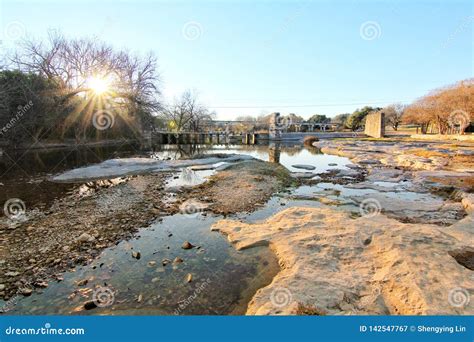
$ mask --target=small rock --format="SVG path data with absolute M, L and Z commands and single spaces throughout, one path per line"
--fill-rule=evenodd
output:
M 149 261 L 148 264 L 150 266 L 155 266 L 156 265 L 156 261 Z
M 193 277 L 191 273 L 188 273 L 186 277 L 186 279 L 187 283 L 193 282 L 192 281 Z
M 160 278 L 156 277 L 151 280 L 153 284 L 154 283 L 155 283 L 159 281 L 159 279 Z
M 48 283 L 45 281 L 37 281 L 36 283 L 35 281 L 35 286 L 42 288 L 46 288 L 48 287 Z
M 96 308 L 97 308 L 97 306 L 95 302 L 93 301 L 88 301 L 86 302 L 85 302 L 83 306 L 84 306 L 84 309 L 89 310 Z
M 87 285 L 88 281 L 88 279 L 81 279 L 83 280 L 76 281 L 76 285 L 79 286 L 83 286 Z
M 78 242 L 83 243 L 88 242 L 92 242 L 96 239 L 94 237 L 86 233 L 82 233 L 77 239 Z
M 316 175 L 314 173 L 308 172 L 293 172 L 289 175 L 293 178 L 304 179 L 312 178 Z
M 0 284 L 0 291 L 3 291 L 5 289 L 5 285 L 4 284 Z
M 19 275 L 21 273 L 17 272 L 7 272 L 6 271 L 5 276 L 10 277 L 14 277 Z
M 194 247 L 189 241 L 185 241 L 182 245 L 182 249 L 192 249 Z
M 336 166 L 339 164 L 335 163 L 329 163 L 328 166 Z
M 138 303 L 142 302 L 143 298 L 143 295 L 141 294 L 140 293 L 137 299 L 137 301 Z
M 33 290 L 29 288 L 22 288 L 20 289 L 19 290 L 20 294 L 24 295 L 25 296 L 30 296 L 32 294 Z
M 134 251 L 133 253 L 132 251 L 132 257 L 138 260 L 141 258 L 141 253 L 139 252 Z
M 181 259 L 183 258 L 177 257 L 173 260 L 173 263 L 177 264 L 180 263 L 181 263 L 185 260 Z
M 163 259 L 162 261 L 162 265 L 165 266 L 169 264 L 170 262 L 171 264 L 171 260 L 169 259 Z

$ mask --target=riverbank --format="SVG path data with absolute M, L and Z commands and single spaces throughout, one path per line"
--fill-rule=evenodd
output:
M 414 142 L 403 139 L 342 139 L 315 143 L 317 147 L 284 147 L 281 152 L 275 147 L 216 148 L 220 153 L 197 155 L 195 159 L 170 160 L 166 153 L 156 158 L 118 158 L 69 170 L 50 176 L 50 180 L 76 184 L 72 193 L 55 201 L 53 206 L 44 210 L 28 209 L 23 221 L 3 222 L 1 260 L 7 274 L 0 279 L 2 299 L 25 298 L 20 311 L 28 313 L 55 312 L 48 302 L 57 290 L 63 295 L 53 300 L 67 315 L 72 304 L 82 311 L 85 300 L 90 300 L 94 287 L 106 285 L 116 289 L 117 302 L 113 307 L 95 311 L 101 314 L 113 314 L 113 310 L 135 314 L 144 310 L 158 314 L 168 314 L 176 309 L 177 302 L 193 295 L 193 285 L 210 284 L 197 303 L 191 304 L 182 314 L 221 313 L 242 313 L 248 301 L 247 314 L 424 314 L 440 312 L 470 312 L 470 307 L 442 304 L 456 284 L 469 294 L 473 287 L 469 279 L 461 280 L 471 273 L 474 253 L 466 242 L 472 240 L 471 215 L 473 210 L 472 165 L 473 146 L 464 144 Z M 269 266 L 273 257 L 261 257 L 268 246 L 278 256 L 281 271 Z M 235 286 L 224 304 L 213 294 L 229 292 L 228 286 L 219 279 L 227 279 Z M 208 284 L 206 277 L 220 267 L 221 271 Z M 248 264 L 226 260 L 229 249 L 233 257 Z M 453 274 L 452 280 L 438 279 L 444 274 Z M 227 235 L 234 246 L 227 244 L 220 234 Z M 192 249 L 182 249 L 186 240 L 191 243 Z M 254 158 L 279 161 L 283 164 L 266 162 Z M 413 286 L 401 287 L 404 282 L 413 282 Z M 253 257 L 245 257 L 242 251 L 253 253 Z M 234 271 L 228 272 L 229 263 L 234 265 Z M 261 280 L 263 269 L 270 269 Z M 247 280 L 241 282 L 243 269 Z M 441 271 L 430 271 L 439 265 Z M 169 292 L 180 293 L 180 299 Z

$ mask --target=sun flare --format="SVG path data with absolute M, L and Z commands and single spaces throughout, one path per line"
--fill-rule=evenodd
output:
M 109 82 L 104 78 L 96 77 L 92 77 L 87 81 L 88 86 L 96 95 L 100 95 L 108 91 L 109 89 Z

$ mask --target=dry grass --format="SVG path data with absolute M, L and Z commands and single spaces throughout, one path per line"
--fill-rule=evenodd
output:
M 421 157 L 429 158 L 432 157 L 451 157 L 448 154 L 439 152 L 440 151 L 435 151 L 423 149 L 415 149 L 405 152 L 408 154 L 412 154 Z

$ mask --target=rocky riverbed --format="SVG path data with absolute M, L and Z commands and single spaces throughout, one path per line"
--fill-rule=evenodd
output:
M 317 315 L 334 314 L 474 314 L 474 304 L 471 297 L 474 292 L 474 228 L 473 209 L 474 145 L 466 143 L 453 144 L 399 141 L 357 141 L 349 140 L 315 142 L 323 152 L 348 157 L 355 163 L 348 168 L 332 174 L 333 180 L 327 179 L 312 187 L 300 187 L 291 197 L 321 202 L 313 208 L 296 207 L 287 209 L 263 221 L 250 223 L 239 220 L 223 220 L 215 224 L 211 229 L 225 233 L 238 250 L 257 246 L 269 246 L 279 258 L 281 270 L 270 285 L 258 291 L 249 305 L 247 314 L 313 314 Z M 363 167 L 367 175 L 364 180 L 355 180 Z M 345 185 L 337 185 L 337 179 L 346 179 Z
M 79 266 L 92 264 L 122 241 L 137 237 L 137 231 L 152 226 L 160 230 L 156 223 L 180 213 L 196 219 L 212 216 L 212 222 L 228 216 L 212 226 L 212 230 L 224 233 L 238 250 L 259 246 L 268 246 L 279 259 L 281 269 L 272 282 L 262 281 L 247 309 L 248 314 L 472 314 L 474 283 L 473 215 L 474 145 L 464 142 L 453 143 L 398 140 L 363 140 L 345 139 L 316 142 L 315 147 L 304 149 L 304 159 L 293 148 L 281 164 L 265 162 L 243 154 L 208 155 L 186 160 L 155 160 L 148 158 L 113 159 L 97 164 L 68 171 L 53 177 L 54 181 L 75 183 L 74 191 L 45 209 L 28 209 L 25 214 L 13 220 L 2 217 L 0 223 L 2 238 L 0 252 L 0 297 L 6 300 L 20 296 L 29 297 L 47 287 L 54 287 L 62 281 L 65 272 L 74 272 Z M 167 254 L 180 256 L 187 236 L 181 236 L 172 244 L 168 241 L 173 235 L 172 228 L 158 239 Z M 124 246 L 131 259 L 157 263 L 153 256 Z M 189 174 L 202 175 L 189 181 Z M 192 274 L 193 279 L 199 279 L 200 274 Z
M 105 249 L 130 238 L 142 227 L 146 227 L 162 217 L 180 213 L 186 214 L 231 213 L 254 210 L 265 203 L 274 193 L 289 185 L 293 182 L 286 168 L 244 156 L 215 155 L 197 159 L 162 162 L 135 158 L 108 162 L 70 171 L 54 177 L 62 181 L 82 180 L 89 181 L 77 187 L 73 193 L 56 201 L 45 211 L 31 210 L 17 218 L 11 219 L 3 217 L 0 223 L 2 238 L 0 260 L 3 271 L 0 280 L 0 297 L 6 300 L 16 295 L 30 296 L 35 290 L 47 287 L 50 281 L 61 281 L 63 272 L 74 269 L 77 265 L 87 265 Z M 167 187 L 168 182 L 178 178 L 182 168 L 221 170 L 197 187 L 189 186 Z M 110 179 L 91 181 L 104 172 L 119 177 Z

